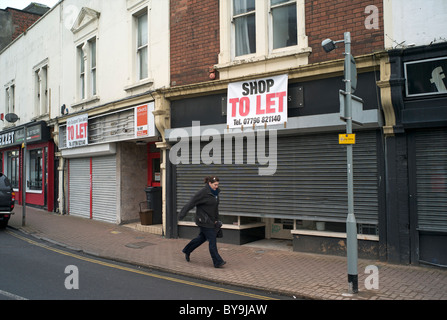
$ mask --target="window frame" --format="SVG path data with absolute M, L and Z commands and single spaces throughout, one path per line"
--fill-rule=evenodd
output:
M 149 78 L 149 14 L 146 8 L 134 15 L 135 22 L 136 50 L 136 77 L 137 75 L 136 81 L 141 81 Z M 139 41 L 140 37 L 140 19 L 146 15 L 146 40 L 145 44 L 140 45 Z M 141 54 L 145 49 L 146 55 L 146 69 L 144 74 L 142 74 L 142 63 Z
M 308 57 L 312 50 L 308 44 L 308 38 L 306 34 L 305 21 L 305 0 L 300 0 L 288 1 L 283 5 L 290 5 L 295 2 L 297 13 L 297 45 L 275 49 L 273 49 L 272 32 L 271 2 L 263 0 L 256 0 L 256 52 L 252 54 L 240 56 L 235 56 L 235 39 L 234 28 L 232 20 L 233 16 L 233 0 L 220 0 L 219 4 L 220 32 L 220 51 L 218 64 L 214 66 L 220 73 L 221 79 L 232 78 L 230 77 L 240 76 L 246 72 L 244 65 L 251 64 L 259 64 L 261 68 L 269 69 L 269 64 L 276 63 L 275 59 L 281 58 L 283 62 L 291 67 L 304 65 L 308 63 Z
M 256 54 L 256 46 L 257 48 L 256 41 L 256 0 L 255 2 L 255 6 L 254 10 L 248 11 L 241 13 L 235 14 L 234 11 L 235 11 L 234 4 L 234 0 L 231 0 L 230 11 L 231 9 L 231 24 L 232 46 L 232 56 L 236 58 L 247 56 L 251 56 Z M 255 24 L 255 32 L 254 37 L 255 35 L 254 44 L 254 52 L 251 52 L 239 55 L 236 55 L 237 48 L 236 39 L 236 24 L 235 20 L 240 20 L 238 19 L 246 18 L 253 15 L 254 16 Z
M 15 113 L 15 81 L 13 80 L 6 85 L 5 86 L 5 113 L 7 114 L 11 113 Z
M 48 115 L 49 111 L 49 101 L 50 97 L 49 94 L 49 83 L 48 79 L 49 75 L 49 63 L 47 58 L 34 67 L 33 66 L 35 88 L 34 97 L 34 109 L 35 117 L 39 117 L 44 115 Z
M 97 36 L 95 35 L 76 45 L 77 64 L 76 62 L 77 74 L 77 98 L 80 103 L 92 101 L 98 99 L 97 75 L 98 57 L 98 45 Z M 95 65 L 93 65 L 93 61 L 95 61 Z M 95 49 L 93 52 L 93 45 Z
M 299 47 L 298 24 L 299 17 L 298 6 L 298 0 L 289 0 L 285 2 L 274 5 L 272 5 L 272 0 L 269 0 L 268 20 L 268 24 L 269 40 L 268 38 L 269 46 L 269 51 L 271 53 L 291 50 L 295 50 Z M 295 45 L 279 47 L 274 49 L 274 24 L 273 11 L 276 9 L 292 6 L 295 5 L 297 23 L 296 28 L 296 43 Z

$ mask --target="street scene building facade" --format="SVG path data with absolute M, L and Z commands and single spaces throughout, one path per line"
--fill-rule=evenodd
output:
M 2 127 L 2 169 L 19 192 L 23 186 L 23 170 L 26 178 L 26 203 L 64 214 L 121 224 L 138 220 L 141 204 L 150 198 L 161 205 L 153 212 L 151 231 L 172 238 L 191 238 L 197 234 L 193 210 L 184 221 L 177 221 L 178 212 L 202 185 L 204 176 L 217 175 L 220 179 L 221 195 L 220 212 L 224 233 L 222 241 L 241 245 L 263 239 L 285 240 L 295 251 L 341 255 L 346 255 L 347 181 L 346 146 L 338 139 L 347 126 L 341 108 L 345 86 L 343 33 L 350 32 L 355 63 L 354 145 L 353 149 L 354 203 L 360 257 L 372 258 L 395 263 L 447 265 L 445 247 L 447 240 L 447 131 L 446 28 L 447 8 L 442 1 L 362 0 L 351 1 L 263 0 L 179 1 L 121 0 L 105 4 L 101 1 L 63 0 L 24 33 L 0 52 L 0 112 L 8 116 Z M 328 53 L 322 48 L 322 41 L 328 38 L 337 41 L 336 49 Z
M 2 133 L 2 146 L 3 172 L 10 177 L 15 189 L 22 195 L 23 180 L 26 180 L 26 203 L 64 214 L 117 223 L 139 219 L 139 204 L 146 200 L 145 187 L 160 187 L 160 153 L 154 144 L 160 140 L 153 113 L 160 104 L 154 92 L 155 88 L 169 85 L 169 26 L 163 23 L 169 16 L 169 4 L 158 0 L 151 6 L 148 1 L 118 1 L 107 5 L 102 1 L 61 1 L 23 34 L 7 46 L 1 53 L 2 111 L 4 118 Z M 27 145 L 26 155 L 21 145 L 25 140 Z M 7 115 L 16 115 L 12 122 Z M 27 130 L 26 141 L 23 132 L 25 126 Z M 23 176 L 23 162 L 26 170 Z M 158 220 L 161 225 L 161 211 Z

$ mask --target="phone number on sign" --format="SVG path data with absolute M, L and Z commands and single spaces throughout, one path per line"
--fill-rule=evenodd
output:
M 234 119 L 234 124 L 237 125 L 246 125 L 270 123 L 277 123 L 281 122 L 281 118 L 280 114 L 275 116 L 265 116 L 261 117 L 245 118 L 243 120 L 239 119 Z

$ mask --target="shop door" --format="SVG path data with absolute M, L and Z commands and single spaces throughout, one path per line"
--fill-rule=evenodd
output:
M 418 237 L 419 253 L 418 259 L 423 262 L 442 265 L 447 265 L 447 222 L 447 132 L 446 128 L 415 132 L 414 137 L 415 153 L 410 149 L 410 157 L 414 157 L 413 162 L 410 161 L 410 175 L 413 179 L 416 190 L 415 195 L 415 209 L 412 205 L 412 210 L 416 210 L 416 232 Z M 415 170 L 411 167 L 411 163 L 415 163 Z
M 69 166 L 69 211 L 70 215 L 101 221 L 116 223 L 117 219 L 116 168 L 116 155 L 113 156 L 77 159 L 70 159 Z
M 92 214 L 94 220 L 116 223 L 117 221 L 117 202 L 116 171 L 116 155 L 111 156 L 92 158 Z
M 90 218 L 90 158 L 83 158 L 81 159 L 69 159 L 69 214 L 75 216 L 86 218 Z

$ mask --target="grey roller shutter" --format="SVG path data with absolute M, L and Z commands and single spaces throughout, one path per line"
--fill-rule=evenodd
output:
M 90 218 L 90 159 L 69 159 L 69 214 L 75 216 L 86 218 Z
M 416 166 L 417 200 L 418 224 L 418 229 L 424 231 L 432 231 L 447 232 L 447 129 L 434 130 L 416 133 L 415 144 L 416 142 Z
M 92 171 L 93 187 L 92 194 L 93 206 L 92 204 L 93 212 L 93 219 L 103 221 L 117 223 L 117 201 L 116 203 L 117 196 L 116 192 L 117 188 L 116 183 L 116 155 L 112 156 L 102 157 L 96 157 L 92 158 Z
M 277 172 L 271 176 L 259 176 L 258 171 L 259 166 L 246 164 L 246 158 L 243 165 L 230 164 L 206 165 L 181 164 L 177 166 L 177 212 L 199 188 L 203 187 L 203 177 L 210 175 L 219 175 L 222 188 L 220 210 L 220 214 L 247 216 L 287 218 L 291 219 L 345 222 L 347 213 L 346 147 L 338 144 L 338 133 L 299 136 L 279 137 L 277 147 Z M 378 224 L 378 184 L 377 135 L 375 131 L 357 133 L 357 142 L 354 148 L 354 171 L 355 213 L 358 223 Z M 222 164 L 224 162 L 222 150 Z

